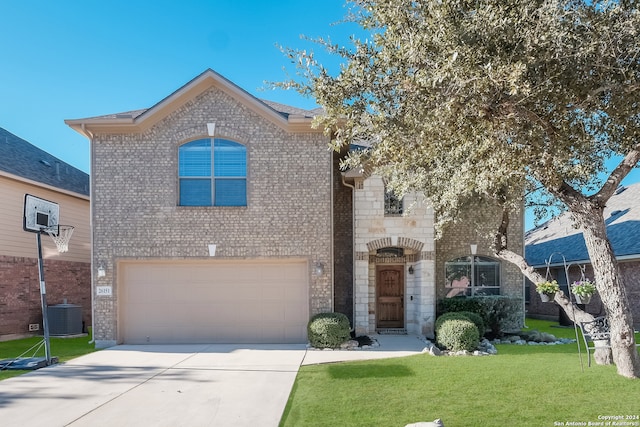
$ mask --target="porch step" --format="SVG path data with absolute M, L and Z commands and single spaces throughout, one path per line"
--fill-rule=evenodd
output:
M 381 328 L 376 330 L 377 333 L 383 335 L 407 335 L 407 330 L 404 328 Z

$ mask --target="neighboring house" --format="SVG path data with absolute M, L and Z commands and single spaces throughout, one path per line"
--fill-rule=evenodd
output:
M 0 247 L 0 339 L 26 335 L 36 331 L 35 324 L 42 332 L 42 316 L 38 267 L 38 255 L 36 234 L 23 230 L 24 203 L 27 194 L 58 203 L 61 223 L 75 226 L 67 254 L 59 254 L 55 245 L 48 235 L 42 235 L 42 244 L 48 305 L 66 303 L 81 306 L 85 327 L 91 325 L 91 300 L 89 176 L 88 175 L 0 127 L 0 221 L 2 235 Z
M 464 291 L 522 296 L 523 279 L 517 270 L 482 255 L 489 252 L 469 225 L 452 227 L 441 242 L 434 241 L 433 213 L 419 195 L 407 195 L 403 201 L 386 194 L 383 181 L 377 176 L 339 171 L 340 154 L 328 150 L 329 136 L 312 126 L 313 116 L 320 113 L 260 100 L 209 69 L 149 109 L 97 117 L 69 120 L 65 123 L 91 140 L 94 286 L 96 346 L 107 346 L 119 343 L 274 342 L 306 342 L 306 325 L 312 315 L 333 310 L 348 315 L 357 334 L 372 333 L 378 330 L 432 334 L 437 299 L 447 294 L 445 267 L 453 272 L 458 284 L 471 273 L 470 243 L 478 243 L 478 256 L 474 263 L 479 286 Z M 522 215 L 513 222 L 515 251 L 522 251 Z
M 566 294 L 568 290 L 567 284 L 581 279 L 583 275 L 590 280 L 594 278 L 593 272 L 581 230 L 574 228 L 569 214 L 565 213 L 552 219 L 525 234 L 527 262 L 544 275 L 556 279 Z M 618 263 L 620 274 L 624 276 L 626 287 L 626 295 L 629 300 L 635 325 L 640 325 L 640 284 L 637 280 L 640 276 L 640 183 L 626 186 L 620 186 L 613 197 L 609 200 L 604 210 L 604 215 L 608 236 Z M 555 304 L 541 303 L 535 292 L 535 288 L 532 284 L 528 290 L 528 313 L 532 315 L 558 317 L 558 309 Z M 597 294 L 585 308 L 590 313 L 596 315 L 605 315 L 604 308 Z

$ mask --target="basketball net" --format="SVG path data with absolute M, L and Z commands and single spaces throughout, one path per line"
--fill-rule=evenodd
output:
M 68 245 L 72 234 L 74 230 L 74 226 L 64 225 L 59 225 L 56 227 L 52 227 L 45 229 L 56 245 L 59 253 L 63 253 L 68 251 Z

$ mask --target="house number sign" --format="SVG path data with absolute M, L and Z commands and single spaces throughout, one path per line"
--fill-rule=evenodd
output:
M 96 295 L 99 296 L 112 296 L 112 286 L 98 286 L 96 289 Z

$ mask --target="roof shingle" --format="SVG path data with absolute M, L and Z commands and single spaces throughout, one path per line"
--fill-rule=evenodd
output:
M 57 188 L 88 196 L 90 192 L 89 188 L 89 175 L 46 152 L 0 127 L 0 170 L 27 179 L 38 182 Z

